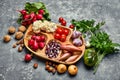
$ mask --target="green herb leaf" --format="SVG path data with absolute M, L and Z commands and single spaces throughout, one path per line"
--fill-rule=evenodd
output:
M 25 4 L 25 11 L 26 9 L 28 13 L 35 12 L 39 11 L 38 10 L 34 5 L 28 2 Z
M 75 27 L 76 29 L 83 33 L 85 33 L 89 31 L 93 33 L 95 33 L 98 29 L 99 31 L 100 27 L 104 25 L 105 23 L 106 22 L 102 22 L 95 25 L 95 21 L 93 19 L 91 20 L 85 20 L 77 21 L 73 19 L 71 22 Z
M 35 2 L 37 3 L 33 3 L 33 6 L 37 8 L 38 9 L 40 9 L 43 8 L 41 9 L 45 8 L 44 4 L 41 2 Z

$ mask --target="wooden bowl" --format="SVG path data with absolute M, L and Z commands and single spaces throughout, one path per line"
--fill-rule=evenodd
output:
M 48 60 L 59 63 L 67 64 L 68 65 L 76 63 L 79 59 L 80 61 L 80 58 L 84 55 L 85 47 L 85 43 L 83 37 L 81 38 L 83 43 L 82 46 L 78 47 L 79 48 L 83 51 L 79 52 L 74 52 L 74 55 L 80 55 L 77 57 L 78 58 L 71 62 L 60 61 L 58 60 L 62 54 L 61 50 L 60 52 L 56 58 L 49 58 L 45 53 L 46 46 L 41 50 L 39 48 L 37 51 L 33 51 L 30 47 L 29 49 L 28 42 L 28 40 L 32 37 L 30 36 L 34 34 L 34 33 L 32 29 L 32 23 L 28 28 L 25 34 L 24 39 L 24 43 L 27 49 L 33 53 L 34 54 L 38 56 L 43 59 Z M 68 36 L 67 37 L 65 42 L 60 42 L 62 41 L 56 40 L 56 41 L 62 44 L 72 44 L 71 39 L 71 37 L 73 30 L 64 26 L 57 24 L 55 25 L 58 27 L 62 27 L 70 30 L 70 32 Z M 45 41 L 46 44 L 47 45 L 50 40 L 54 39 L 54 38 L 53 34 L 55 33 L 48 33 L 42 32 L 40 33 L 46 36 L 46 43 Z

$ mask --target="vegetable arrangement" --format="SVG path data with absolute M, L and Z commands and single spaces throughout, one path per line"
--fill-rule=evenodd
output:
M 23 26 L 28 26 L 34 22 L 34 21 L 39 20 L 48 20 L 49 22 L 50 18 L 49 13 L 45 6 L 45 4 L 41 2 L 37 2 L 31 3 L 27 2 L 25 5 L 25 9 L 21 10 L 17 10 L 20 12 L 20 17 L 19 17 L 17 22 L 20 24 L 25 25 Z
M 95 25 L 95 21 L 93 20 L 84 20 L 78 21 L 73 19 L 72 21 L 71 19 L 71 25 L 69 25 L 69 29 L 65 27 L 67 23 L 65 19 L 63 17 L 59 17 L 59 20 L 58 20 L 61 24 L 63 26 L 57 26 L 55 23 L 51 22 L 50 23 L 50 18 L 49 13 L 45 6 L 45 4 L 41 2 L 37 2 L 31 3 L 27 2 L 25 5 L 25 8 L 22 10 L 17 10 L 20 12 L 20 16 L 17 22 L 23 25 L 18 28 L 18 31 L 20 32 L 16 32 L 15 38 L 17 39 L 21 39 L 24 35 L 22 34 L 26 31 L 24 41 L 22 40 L 22 44 L 19 48 L 19 50 L 17 51 L 21 52 L 22 50 L 21 46 L 23 47 L 25 43 L 25 45 L 29 50 L 37 54 L 39 54 L 39 53 L 43 55 L 45 59 L 60 63 L 63 63 L 58 65 L 54 64 L 56 65 L 47 64 L 45 68 L 50 72 L 51 72 L 55 73 L 57 69 L 58 73 L 65 73 L 67 69 L 66 65 L 64 64 L 69 64 L 68 71 L 70 75 L 76 75 L 78 71 L 78 70 L 77 66 L 73 65 L 69 65 L 72 64 L 73 64 L 79 60 L 82 56 L 84 53 L 84 62 L 87 66 L 92 67 L 94 67 L 94 71 L 95 73 L 100 63 L 104 57 L 108 54 L 114 53 L 114 52 L 118 50 L 117 47 L 120 46 L 120 44 L 114 43 L 110 40 L 109 35 L 105 32 L 100 30 L 100 26 L 101 28 L 105 23 L 106 22 L 101 22 Z M 85 49 L 83 38 L 83 34 L 85 38 L 89 36 L 89 45 L 86 50 Z M 24 61 L 28 62 L 32 60 L 32 55 L 28 54 L 26 54 L 24 58 Z M 8 31 L 10 34 L 14 34 L 16 30 L 14 27 L 10 27 Z M 12 38 L 8 35 L 4 36 L 4 42 L 9 42 L 11 39 Z M 35 63 L 33 67 L 36 68 L 38 67 L 38 64 Z M 42 32 L 49 35 L 43 35 L 39 34 Z M 66 36 L 70 36 L 69 41 L 65 39 L 68 37 Z M 30 26 L 28 25 L 33 24 L 32 28 L 29 29 Z M 34 35 L 33 34 L 29 34 L 30 31 L 33 31 Z M 14 48 L 16 47 L 16 43 L 13 47 Z M 72 33 L 71 34 L 71 29 L 73 29 Z M 26 27 L 29 26 L 28 29 Z M 85 54 L 84 51 L 84 49 L 85 50 Z M 27 42 L 26 40 L 27 38 Z
M 94 66 L 94 73 L 95 73 L 98 67 L 98 66 L 104 57 L 108 54 L 114 53 L 117 49 L 118 50 L 117 46 L 118 48 L 120 45 L 120 44 L 114 43 L 113 43 L 111 39 L 110 41 L 109 35 L 105 32 L 100 30 L 100 27 L 105 24 L 105 22 L 101 22 L 95 25 L 95 21 L 93 20 L 85 20 L 77 21 L 73 19 L 71 22 L 75 27 L 76 29 L 85 34 L 87 34 L 86 37 L 88 34 L 86 33 L 90 33 L 89 36 L 90 36 L 89 40 L 91 41 L 89 41 L 90 45 L 89 48 L 85 51 L 84 58 L 84 63 L 88 66 Z

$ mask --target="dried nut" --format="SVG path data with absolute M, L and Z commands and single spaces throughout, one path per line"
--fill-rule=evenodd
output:
M 52 62 L 48 62 L 48 63 L 51 67 L 52 63 Z
M 34 63 L 33 67 L 36 69 L 38 67 L 38 63 Z
M 53 67 L 52 73 L 55 74 L 56 73 L 56 69 L 54 68 Z
M 17 43 L 13 44 L 13 48 L 16 48 L 17 45 L 15 44 Z
M 20 44 L 21 47 L 24 47 L 24 44 Z
M 55 69 L 57 69 L 58 65 L 55 65 Z
M 54 67 L 49 67 L 48 70 L 50 72 L 52 72 L 53 68 Z
M 18 48 L 19 53 L 20 52 L 24 49 L 20 46 Z
M 47 66 L 46 64 L 45 69 L 48 70 L 50 66 L 48 64 Z
M 19 27 L 18 26 L 18 31 L 25 32 L 26 31 L 26 27 L 22 25 Z
M 10 26 L 8 30 L 9 33 L 11 34 L 15 33 L 16 29 L 14 28 L 16 27 Z
M 17 40 L 16 45 L 19 45 L 20 43 L 20 41 L 18 41 Z
M 19 40 L 20 39 L 23 37 L 23 33 L 21 32 L 16 32 L 15 37 L 15 38 Z
M 45 65 L 48 65 L 49 62 L 47 61 L 46 60 Z
M 24 44 L 24 40 L 22 40 L 24 39 L 20 40 L 20 44 Z
M 4 42 L 9 42 L 11 39 L 12 38 L 8 35 L 5 35 L 4 38 Z
M 57 65 L 53 63 L 52 66 L 55 67 Z

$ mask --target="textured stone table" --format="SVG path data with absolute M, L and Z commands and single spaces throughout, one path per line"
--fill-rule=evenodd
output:
M 18 12 L 15 10 L 22 9 L 23 9 L 24 5 L 27 1 L 34 2 L 41 1 L 39 0 L 0 0 L 0 80 L 120 80 L 120 55 L 119 53 L 110 55 L 104 58 L 99 67 L 95 75 L 94 76 L 93 71 L 92 69 L 88 69 L 84 66 L 83 59 L 79 60 L 76 65 L 78 66 L 79 70 L 78 74 L 75 76 L 74 77 L 70 76 L 69 75 L 66 71 L 66 73 L 61 75 L 56 73 L 57 74 L 53 75 L 52 74 L 45 71 L 44 66 L 45 68 L 44 62 L 46 62 L 38 58 L 34 58 L 30 63 L 25 63 L 23 60 L 25 53 L 29 52 L 26 49 L 25 48 L 23 52 L 19 53 L 17 50 L 17 48 L 15 49 L 12 48 L 12 44 L 15 42 L 14 35 L 10 35 L 12 36 L 12 40 L 8 43 L 3 43 L 3 39 L 2 41 L 4 35 L 7 34 L 7 30 L 9 26 L 13 26 L 18 27 L 18 25 L 16 22 L 16 21 L 18 17 Z M 49 11 L 50 12 L 52 21 L 56 22 L 57 23 L 60 16 L 64 17 L 67 21 L 69 26 L 71 18 L 72 19 L 80 20 L 83 19 L 94 19 L 97 21 L 106 21 L 106 23 L 103 28 L 109 34 L 111 38 L 114 42 L 120 43 L 120 0 L 40 0 L 46 4 L 47 8 Z M 33 69 L 33 65 L 36 61 L 39 65 L 40 66 L 36 69 Z

